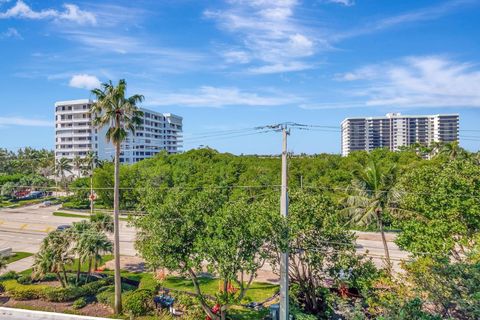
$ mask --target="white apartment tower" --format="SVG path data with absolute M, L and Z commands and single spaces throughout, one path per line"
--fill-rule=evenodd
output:
M 376 148 L 387 148 L 393 151 L 398 151 L 400 147 L 408 146 L 417 143 L 424 145 L 429 145 L 435 142 L 442 142 L 446 143 L 451 142 L 458 141 L 459 121 L 459 114 L 418 115 L 402 115 L 399 113 L 389 113 L 383 117 L 369 117 L 347 118 L 341 122 L 342 155 L 347 156 L 350 152 L 360 150 L 370 151 Z
M 81 100 L 61 101 L 55 103 L 55 159 L 65 158 L 72 159 L 76 156 L 84 157 L 90 150 L 97 153 L 99 160 L 111 160 L 114 156 L 114 149 L 112 144 L 107 142 L 105 136 L 107 128 L 97 129 L 93 127 L 91 115 L 89 111 L 93 101 L 86 99 Z M 124 163 L 134 163 L 152 156 L 164 150 L 171 154 L 180 152 L 182 145 L 182 117 L 169 113 L 160 113 L 143 108 L 139 108 L 144 114 L 140 125 L 136 130 L 134 134 L 130 133 L 127 138 L 122 144 L 122 150 L 120 161 Z

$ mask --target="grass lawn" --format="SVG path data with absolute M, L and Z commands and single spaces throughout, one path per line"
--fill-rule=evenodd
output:
M 72 271 L 72 272 L 77 270 L 78 259 L 74 259 L 74 260 L 71 264 L 67 264 L 65 267 L 66 270 Z M 98 262 L 98 266 L 102 266 L 103 265 L 107 262 L 113 260 L 113 255 L 103 255 L 101 261 Z M 88 262 L 84 262 L 81 266 L 81 271 L 84 272 L 88 272 Z M 92 264 L 92 268 L 94 267 Z
M 77 214 L 62 212 L 57 211 L 52 213 L 54 214 L 52 215 L 57 216 L 63 217 L 80 218 L 89 219 L 90 217 L 89 215 L 81 214 Z
M 13 252 L 12 256 L 9 257 L 6 262 L 8 264 L 22 259 L 33 255 L 33 253 L 23 252 Z
M 279 289 L 278 285 L 267 283 L 257 282 L 253 282 L 251 285 L 249 290 L 247 291 L 245 300 L 251 300 L 249 301 L 259 302 L 263 301 L 277 293 Z M 183 291 L 194 292 L 194 287 L 191 280 L 183 277 L 168 277 L 167 279 L 161 282 L 162 286 L 168 288 Z M 200 286 L 203 293 L 214 296 L 219 290 L 220 280 L 204 277 L 199 278 Z
M 74 218 L 78 218 L 89 219 L 91 215 L 87 214 L 81 214 L 69 213 L 58 211 L 57 211 L 53 213 L 54 216 L 67 217 Z M 128 219 L 126 218 L 120 217 L 119 220 L 124 221 L 128 221 Z

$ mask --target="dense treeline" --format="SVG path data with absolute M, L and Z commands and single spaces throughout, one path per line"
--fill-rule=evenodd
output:
M 369 318 L 396 319 L 470 319 L 480 317 L 478 294 L 480 290 L 480 201 L 480 169 L 479 154 L 469 153 L 456 145 L 419 152 L 416 146 L 398 153 L 380 149 L 370 153 L 356 152 L 347 157 L 325 154 L 310 156 L 290 156 L 288 172 L 291 196 L 289 220 L 283 221 L 279 216 L 280 157 L 243 156 L 221 153 L 211 149 L 198 149 L 175 155 L 159 154 L 154 158 L 121 167 L 121 208 L 137 210 L 143 214 L 134 220 L 138 233 L 137 249 L 151 266 L 175 270 L 188 276 L 195 282 L 202 263 L 208 262 L 211 271 L 224 281 L 226 289 L 232 281 L 241 287 L 238 295 L 218 295 L 217 302 L 224 317 L 231 305 L 240 303 L 244 291 L 249 289 L 246 274 L 253 274 L 266 261 L 275 266 L 281 249 L 288 245 L 291 261 L 296 262 L 290 273 L 293 310 L 302 310 L 318 318 L 364 319 Z M 403 262 L 404 273 L 394 273 L 387 257 L 384 269 L 377 270 L 367 257 L 355 255 L 355 236 L 350 230 L 365 227 L 383 232 L 384 228 L 393 228 L 398 230 L 397 245 L 411 253 L 412 260 Z M 94 172 L 94 185 L 100 201 L 107 206 L 112 204 L 113 165 L 106 164 Z M 202 309 L 213 319 L 210 302 L 198 291 Z M 329 280 L 333 283 L 331 288 L 324 287 Z

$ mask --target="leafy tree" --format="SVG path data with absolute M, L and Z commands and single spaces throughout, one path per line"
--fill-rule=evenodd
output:
M 414 255 L 430 254 L 439 257 L 452 257 L 460 262 L 478 243 L 478 235 L 480 228 L 480 205 L 478 198 L 480 191 L 480 167 L 468 161 L 457 160 L 439 164 L 434 162 L 412 170 L 401 177 L 396 188 L 400 196 L 398 205 L 402 210 L 396 218 L 396 222 L 402 230 L 396 241 L 400 247 L 409 251 Z
M 1 195 L 5 197 L 11 197 L 13 194 L 15 190 L 16 186 L 14 182 L 8 181 L 3 184 L 1 188 Z
M 395 180 L 395 166 L 382 166 L 378 160 L 372 159 L 355 177 L 349 190 L 350 195 L 346 198 L 345 203 L 346 211 L 350 217 L 352 225 L 359 225 L 366 226 L 371 224 L 372 220 L 376 220 L 382 239 L 386 260 L 386 267 L 391 273 L 391 264 L 389 251 L 384 231 L 384 215 L 391 207 L 391 193 Z
M 92 94 L 96 96 L 96 102 L 92 104 L 91 111 L 94 117 L 93 122 L 94 126 L 101 128 L 105 126 L 109 126 L 106 135 L 106 139 L 113 144 L 115 149 L 114 182 L 114 200 L 113 204 L 114 210 L 114 248 L 115 270 L 115 313 L 120 314 L 122 309 L 121 300 L 120 252 L 119 249 L 119 212 L 120 164 L 121 144 L 126 138 L 129 132 L 134 132 L 136 127 L 140 125 L 142 112 L 138 109 L 137 104 L 143 101 L 144 97 L 141 95 L 134 95 L 127 98 L 125 97 L 127 85 L 125 80 L 121 79 L 116 86 L 111 82 L 101 84 L 103 89 L 96 89 L 92 90 Z
M 227 202 L 223 193 L 225 189 L 216 188 L 201 191 L 179 190 L 164 197 L 148 191 L 146 207 L 148 213 L 134 221 L 138 231 L 136 245 L 137 249 L 150 265 L 188 275 L 193 283 L 203 311 L 213 319 L 225 319 L 230 306 L 238 303 L 242 300 L 256 273 L 267 257 L 266 244 L 271 240 L 270 213 L 261 201 L 253 203 L 251 198 L 243 198 Z M 215 315 L 199 285 L 199 273 L 204 265 L 222 280 L 223 290 L 217 296 L 217 301 L 220 305 L 220 315 Z M 232 284 L 239 289 L 235 292 L 230 291 Z
M 301 190 L 290 194 L 290 204 L 288 220 L 288 230 L 289 240 L 288 244 L 290 264 L 289 277 L 292 284 L 297 287 L 297 303 L 305 310 L 313 314 L 331 314 L 329 302 L 329 294 L 325 287 L 325 281 L 334 280 L 338 288 L 353 288 L 366 293 L 371 290 L 373 281 L 378 275 L 373 264 L 362 257 L 357 257 L 355 251 L 354 234 L 345 227 L 345 222 L 337 213 L 337 209 L 333 202 L 327 197 L 316 193 Z M 278 265 L 280 251 L 283 245 L 281 240 L 277 240 L 276 255 L 273 262 L 274 266 Z

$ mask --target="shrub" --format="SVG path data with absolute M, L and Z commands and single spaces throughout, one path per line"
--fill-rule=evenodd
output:
M 134 316 L 141 316 L 146 315 L 153 310 L 152 302 L 153 294 L 151 290 L 145 289 L 139 289 L 125 294 L 124 299 L 124 303 L 125 309 L 129 313 Z
M 114 288 L 113 286 L 108 286 L 110 287 L 104 287 L 96 296 L 97 301 L 100 303 L 113 307 L 114 305 L 114 301 L 115 297 Z
M 17 280 L 17 282 L 24 285 L 29 284 L 33 283 L 32 282 L 32 280 L 31 276 L 25 275 L 20 276 Z
M 87 304 L 88 303 L 86 298 L 85 297 L 81 297 L 73 302 L 72 307 L 74 309 L 80 309 L 86 306 Z
M 82 287 L 68 287 L 64 288 L 54 288 L 50 290 L 46 290 L 45 293 L 45 299 L 52 302 L 63 302 L 72 301 L 76 299 L 85 295 L 86 295 L 86 290 Z
M 153 274 L 149 273 L 150 274 L 145 274 L 141 279 L 139 284 L 138 289 L 146 289 L 150 290 L 155 293 L 156 292 L 157 292 L 160 286 L 160 283 L 154 278 Z
M 4 287 L 7 294 L 16 300 L 28 300 L 37 299 L 41 298 L 45 296 L 46 292 L 50 291 L 53 288 L 43 285 L 34 285 L 36 284 L 26 285 L 20 284 L 15 280 L 8 280 L 3 282 Z
M 15 279 L 16 279 L 20 276 L 14 271 L 9 271 L 4 274 L 0 276 L 0 281 L 10 280 Z

